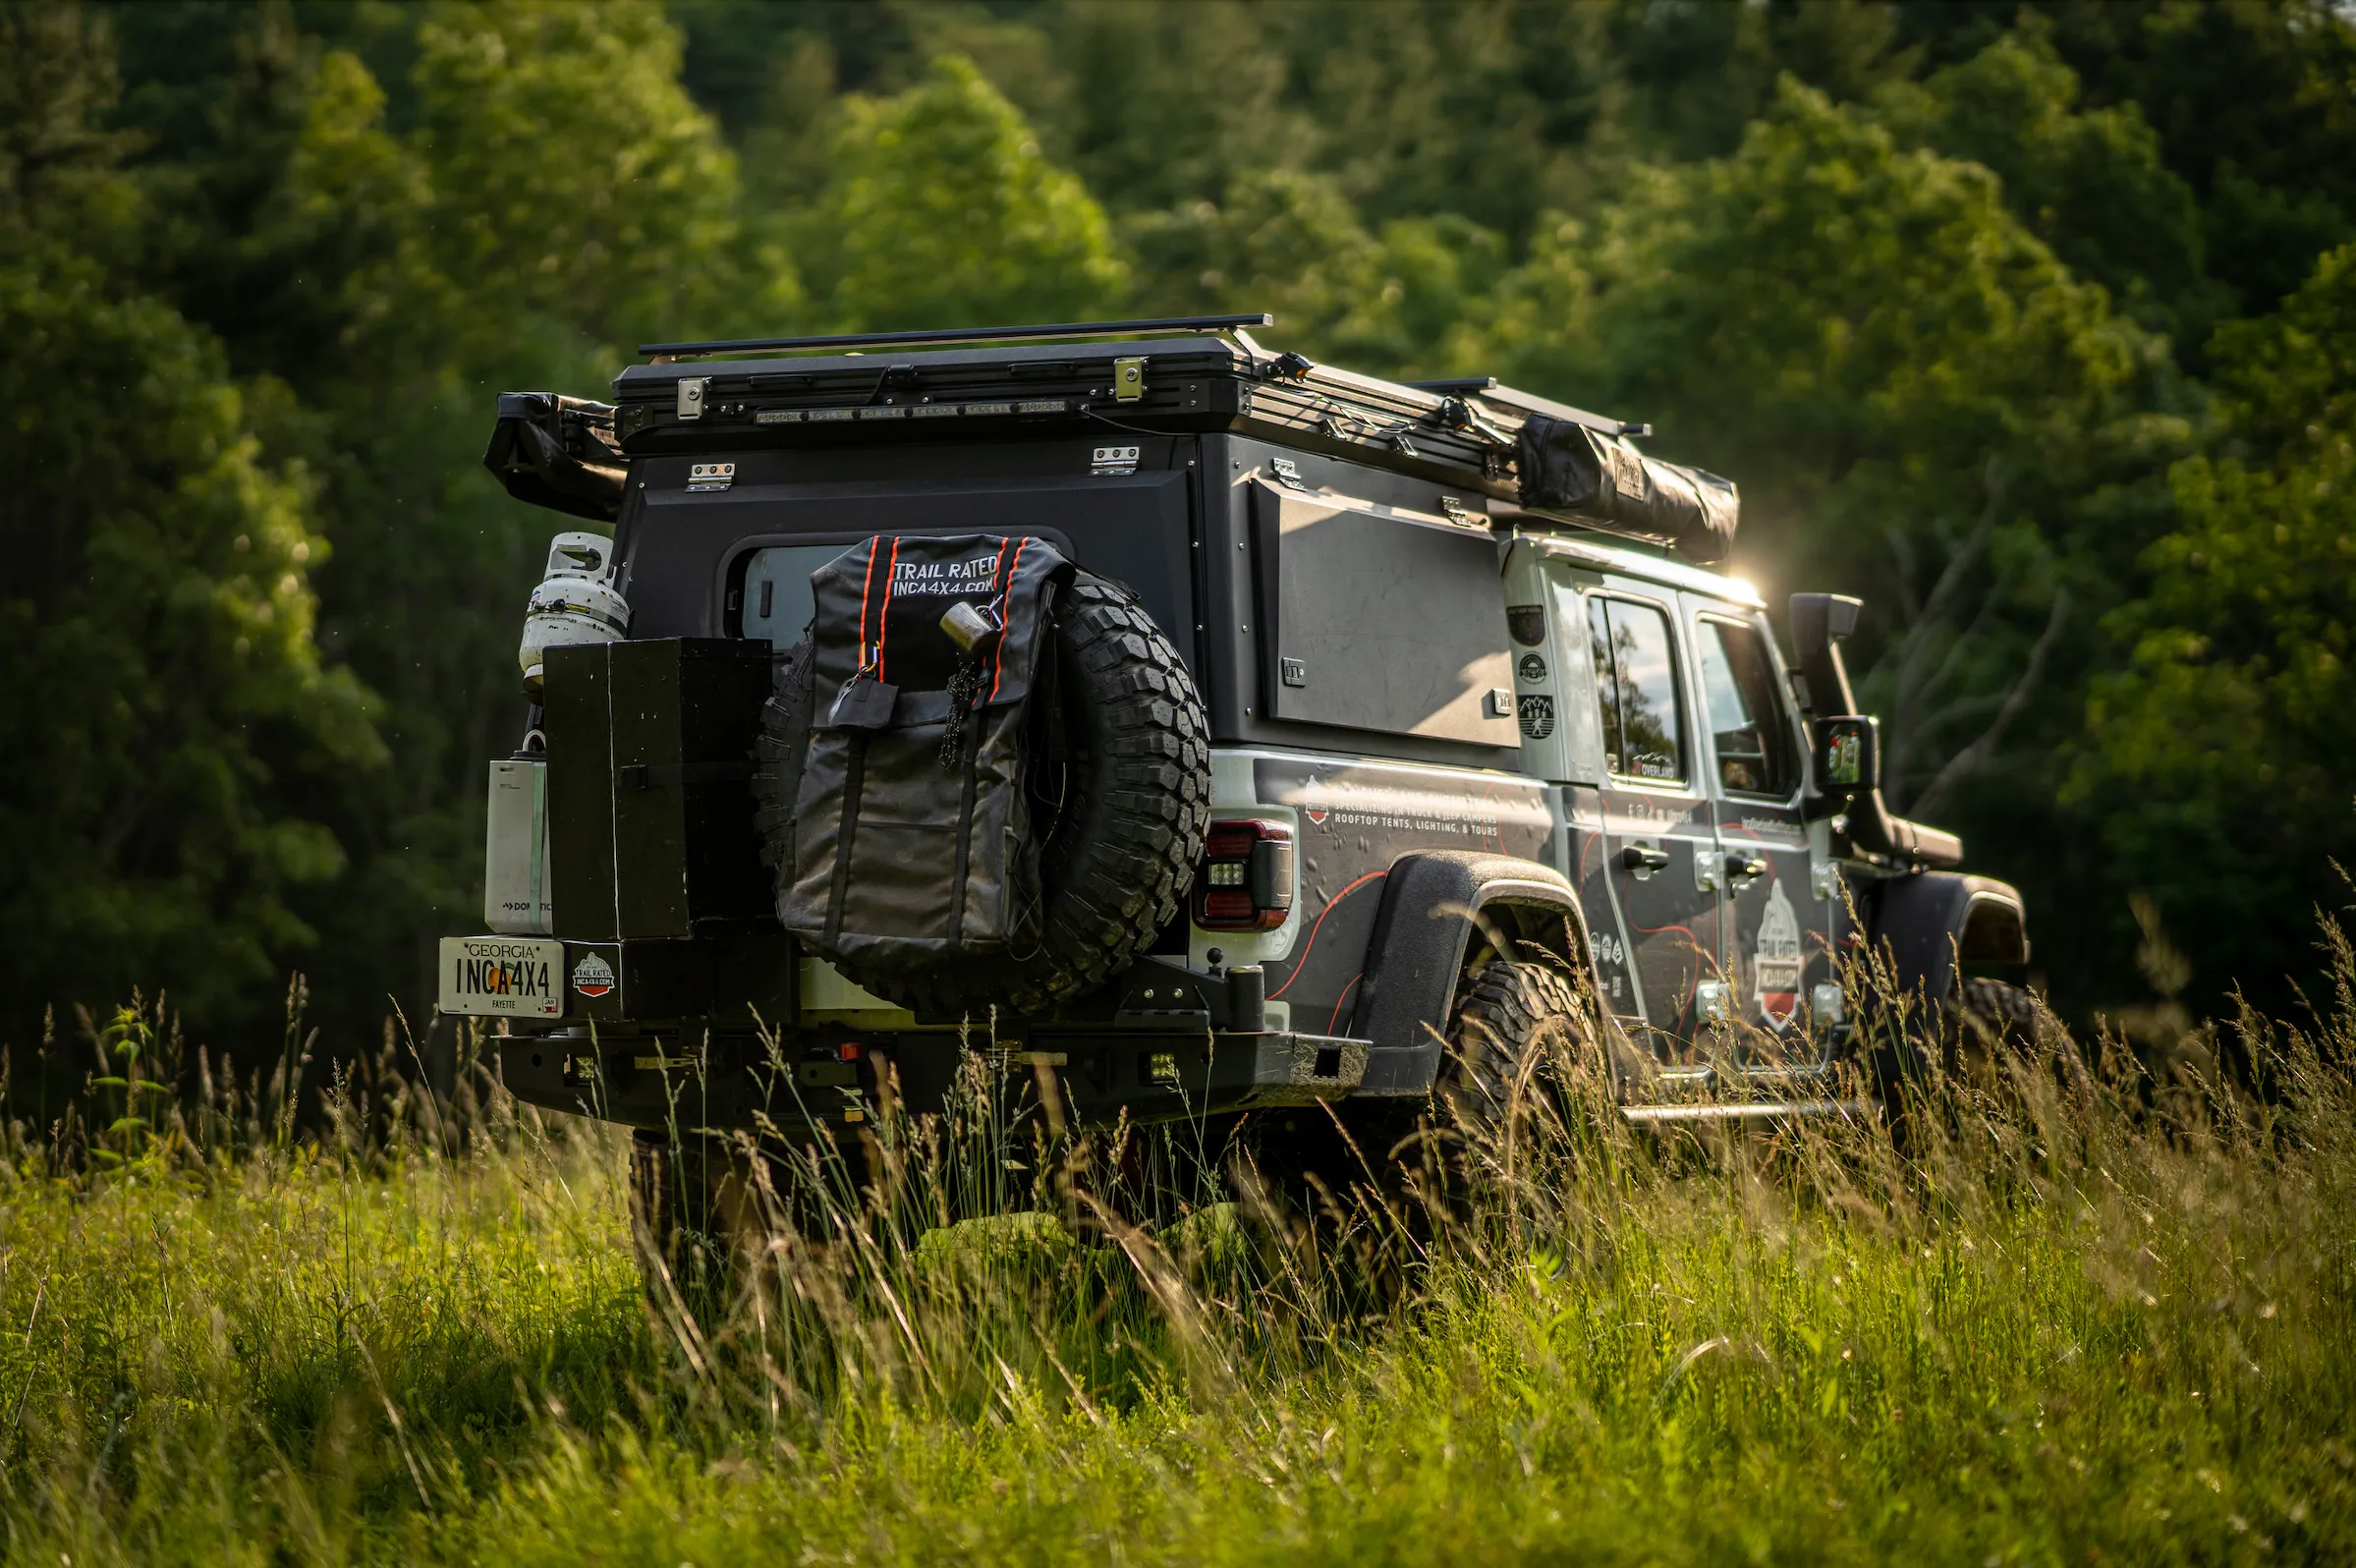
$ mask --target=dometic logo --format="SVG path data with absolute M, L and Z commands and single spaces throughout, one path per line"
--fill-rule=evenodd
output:
M 575 990 L 586 996 L 593 998 L 605 996 L 616 987 L 616 974 L 612 967 L 601 955 L 592 952 L 584 955 L 575 965 L 572 972 L 572 985 Z
M 1759 1003 L 1770 1026 L 1779 1030 L 1791 1019 L 1798 999 L 1798 986 L 1803 967 L 1801 936 L 1795 912 L 1779 879 L 1771 883 L 1768 900 L 1756 937 L 1753 964 Z

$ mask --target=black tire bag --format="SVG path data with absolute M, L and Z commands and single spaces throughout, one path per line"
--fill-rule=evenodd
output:
M 829 958 L 847 979 L 881 997 L 931 1017 L 984 1016 L 992 1006 L 1033 1013 L 1093 990 L 1120 972 L 1179 915 L 1203 846 L 1210 800 L 1208 729 L 1199 693 L 1175 649 L 1128 588 L 1078 570 L 1049 606 L 1047 633 L 1034 659 L 1022 773 L 1028 798 L 1019 815 L 1037 842 L 1017 853 L 1015 876 L 1024 887 L 1037 875 L 1040 921 L 998 950 L 908 949 L 877 941 L 828 950 L 821 930 L 804 944 Z M 800 859 L 813 849 L 797 822 L 814 720 L 838 690 L 816 680 L 813 643 L 807 638 L 786 655 L 763 718 L 754 784 L 763 860 L 773 868 L 782 915 L 798 886 L 816 879 Z M 820 812 L 831 808 L 814 792 L 809 799 Z
M 788 931 L 811 948 L 861 972 L 926 969 L 960 955 L 988 954 L 1035 936 L 1039 921 L 1037 857 L 1024 791 L 1024 722 L 1055 589 L 1071 569 L 1050 545 L 1037 538 L 974 534 L 933 537 L 881 536 L 857 545 L 812 575 L 815 603 L 809 656 L 813 704 L 795 801 L 791 881 L 781 885 L 777 914 Z M 962 605 L 989 629 L 964 649 L 943 627 L 943 616 Z

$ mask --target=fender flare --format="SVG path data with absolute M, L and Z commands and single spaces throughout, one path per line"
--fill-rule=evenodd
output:
M 1880 885 L 1871 926 L 1874 945 L 1883 955 L 1901 992 L 1916 993 L 1934 1004 L 1943 1000 L 1953 987 L 1959 963 L 2027 964 L 2029 956 L 2024 900 L 2012 885 L 1992 878 L 1952 872 L 1927 871 L 1888 880 Z
M 1350 1033 L 1374 1046 L 1359 1094 L 1381 1097 L 1421 1096 L 1431 1088 L 1440 1062 L 1457 981 L 1475 922 L 1513 913 L 1512 936 L 1545 946 L 1575 968 L 1592 974 L 1588 924 L 1574 890 L 1558 870 L 1531 860 L 1476 852 L 1436 851 L 1404 856 L 1392 864 L 1370 942 L 1362 986 Z

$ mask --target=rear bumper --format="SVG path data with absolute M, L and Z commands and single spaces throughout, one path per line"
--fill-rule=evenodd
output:
M 1285 1032 L 1156 1034 L 1133 1030 L 1076 1033 L 1039 1030 L 1019 1043 L 968 1047 L 953 1030 L 860 1035 L 838 1029 L 788 1036 L 773 1048 L 757 1037 L 718 1036 L 683 1040 L 677 1034 L 622 1032 L 571 1026 L 553 1032 L 499 1037 L 500 1076 L 509 1091 L 528 1103 L 648 1129 L 702 1130 L 855 1128 L 870 1123 L 887 1101 L 917 1116 L 945 1110 L 978 1070 L 1010 1114 L 1053 1100 L 1059 1119 L 1083 1127 L 1170 1122 L 1269 1107 L 1311 1104 L 1349 1096 L 1367 1077 L 1371 1047 L 1362 1040 Z

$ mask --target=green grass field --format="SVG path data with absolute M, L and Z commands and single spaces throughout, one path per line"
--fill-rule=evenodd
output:
M 1919 1106 L 1903 1160 L 1879 1126 L 1827 1125 L 1702 1143 L 1632 1137 L 1592 1116 L 1577 1136 L 1496 1151 L 1471 1213 L 1429 1240 L 1271 1229 L 1214 1208 L 1155 1234 L 1032 1216 L 928 1232 L 869 1216 L 828 1250 L 781 1243 L 718 1318 L 645 1304 L 631 1244 L 620 1139 L 493 1104 L 468 1154 L 444 1155 L 430 1128 L 364 1152 L 353 1140 L 207 1156 L 151 1134 L 127 1160 L 67 1178 L 23 1145 L 0 1198 L 0 1507 L 8 1563 L 401 1561 L 496 1563 L 1866 1561 L 1994 1563 L 2348 1561 L 2356 1550 L 2356 1005 L 2343 950 L 2330 1020 L 2306 1032 L 2252 1030 L 2255 1093 L 2140 1082 L 2123 1066 L 2073 1088 L 2036 1070 L 1958 1075 Z M 1390 1264 L 1397 1290 L 1366 1287 L 1367 1259 Z

